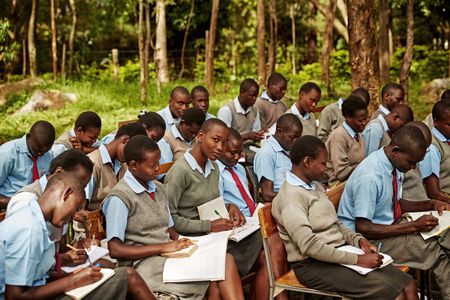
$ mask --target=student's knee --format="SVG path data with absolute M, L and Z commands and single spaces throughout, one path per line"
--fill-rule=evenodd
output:
M 132 269 L 134 268 L 127 267 L 126 269 L 128 278 L 128 282 L 131 284 L 135 283 L 138 280 L 139 276 L 139 275 L 136 270 Z

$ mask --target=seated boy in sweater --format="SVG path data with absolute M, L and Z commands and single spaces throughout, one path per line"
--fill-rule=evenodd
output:
M 189 107 L 191 103 L 191 97 L 188 90 L 182 86 L 176 86 L 171 92 L 169 100 L 169 104 L 163 109 L 157 112 L 164 120 L 166 124 L 166 131 L 170 129 L 174 124 L 178 124 L 181 117 L 184 113 Z
M 192 104 L 194 108 L 198 108 L 202 110 L 206 115 L 205 119 L 207 120 L 212 118 L 216 118 L 217 117 L 213 115 L 208 112 L 209 106 L 209 93 L 207 89 L 203 86 L 195 86 L 191 91 Z

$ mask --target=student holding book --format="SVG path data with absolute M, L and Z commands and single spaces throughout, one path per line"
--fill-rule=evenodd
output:
M 99 267 L 90 267 L 51 282 L 47 281 L 47 273 L 54 263 L 55 249 L 47 231 L 46 221 L 59 228 L 63 227 L 83 204 L 85 200 L 84 190 L 79 180 L 68 172 L 56 174 L 49 179 L 48 186 L 40 197 L 32 193 L 21 193 L 13 197 L 21 197 L 20 204 L 8 211 L 5 219 L 0 225 L 0 299 L 71 299 L 63 294 L 75 288 L 81 287 L 101 280 L 102 276 Z M 86 299 L 155 299 L 143 280 L 134 270 L 127 268 L 116 268 L 115 275 L 87 295 Z
M 209 298 L 220 297 L 224 299 L 243 299 L 243 294 L 238 274 L 232 257 L 228 256 L 226 260 L 225 280 L 216 282 L 163 283 L 163 270 L 166 259 L 159 254 L 177 251 L 186 248 L 191 245 L 191 241 L 185 238 L 176 240 L 170 238 L 167 225 L 169 215 L 166 191 L 163 185 L 155 180 L 158 174 L 159 168 L 160 151 L 156 143 L 145 136 L 137 136 L 130 139 L 125 148 L 124 152 L 128 170 L 123 177 L 110 193 L 102 206 L 103 211 L 106 217 L 108 247 L 110 251 L 110 256 L 118 260 L 120 266 L 131 266 L 142 276 L 149 287 L 158 292 L 168 293 L 176 295 L 182 299 L 202 299 L 209 285 Z
M 177 161 L 167 174 L 165 180 L 171 213 L 175 224 L 175 228 L 179 233 L 191 235 L 231 230 L 236 226 L 240 226 L 245 222 L 245 218 L 237 206 L 230 203 L 226 205 L 230 219 L 222 218 L 213 221 L 207 220 L 199 220 L 199 215 L 197 207 L 220 197 L 219 184 L 219 168 L 215 161 L 219 158 L 225 149 L 229 134 L 228 126 L 220 119 L 210 119 L 205 122 L 197 136 L 195 144 L 192 149 L 186 152 L 183 157 Z M 228 248 L 228 253 L 232 254 L 236 262 L 240 275 L 245 276 L 253 266 L 258 267 L 257 272 L 263 273 L 267 272 L 264 258 L 261 254 L 262 240 L 258 231 L 237 243 L 229 241 Z M 267 276 L 265 281 L 255 287 L 256 299 L 266 299 L 268 294 Z
M 377 252 L 377 248 L 361 235 L 355 233 L 342 225 L 337 218 L 333 204 L 327 197 L 323 188 L 319 182 L 326 173 L 327 150 L 323 142 L 318 138 L 311 136 L 304 136 L 295 141 L 291 150 L 292 169 L 286 174 L 286 180 L 273 202 L 272 213 L 277 222 L 280 235 L 284 242 L 288 257 L 288 261 L 292 264 L 295 274 L 299 281 L 307 287 L 327 291 L 341 293 L 354 299 L 418 299 L 416 286 L 412 277 L 391 265 L 375 270 L 364 276 L 355 271 L 340 264 L 356 265 L 369 268 L 376 268 L 382 265 L 382 256 Z M 366 253 L 359 255 L 342 251 L 336 248 L 346 244 L 352 245 L 361 249 Z

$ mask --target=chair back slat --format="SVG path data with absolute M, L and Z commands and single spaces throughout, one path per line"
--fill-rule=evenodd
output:
M 271 210 L 271 208 L 272 204 L 266 204 L 265 206 L 259 209 L 258 214 L 259 219 L 260 223 L 262 237 L 265 239 L 269 238 L 269 237 L 278 232 L 278 230 L 276 222 L 272 215 Z
M 334 205 L 336 210 L 338 209 L 340 200 L 344 190 L 346 181 L 337 184 L 328 190 L 326 193 L 329 199 L 333 204 Z
M 174 162 L 169 162 L 167 163 L 161 164 L 159 168 L 159 174 L 164 174 L 168 172 L 172 166 L 173 166 Z
M 133 120 L 119 121 L 118 124 L 118 128 L 119 128 L 127 124 L 136 122 L 139 120 L 134 119 Z

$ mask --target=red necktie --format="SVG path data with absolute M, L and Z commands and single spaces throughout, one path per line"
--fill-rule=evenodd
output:
M 155 193 L 153 192 L 149 192 L 149 196 L 151 200 L 155 200 Z
M 58 251 L 55 255 L 55 266 L 56 276 L 57 278 L 61 278 L 62 277 L 61 266 L 61 260 L 59 254 L 59 252 Z
M 398 184 L 396 174 L 396 170 L 394 167 L 394 169 L 392 172 L 393 178 L 392 176 L 393 194 L 393 202 L 394 218 L 394 222 L 392 223 L 396 223 L 400 217 L 401 217 L 402 213 L 398 197 Z
M 359 143 L 359 137 L 358 133 L 355 133 L 354 139 Z
M 29 158 L 31 158 L 33 162 L 32 173 L 32 177 L 33 183 L 34 181 L 39 179 L 39 173 L 37 165 L 37 157 L 32 156 Z
M 450 145 L 450 141 L 445 142 L 448 144 L 446 145 Z
M 255 205 L 254 201 L 250 198 L 238 176 L 234 171 L 232 168 L 229 167 L 225 168 L 229 171 L 232 176 L 233 179 L 237 186 L 250 211 L 250 213 L 252 216 L 256 208 Z

